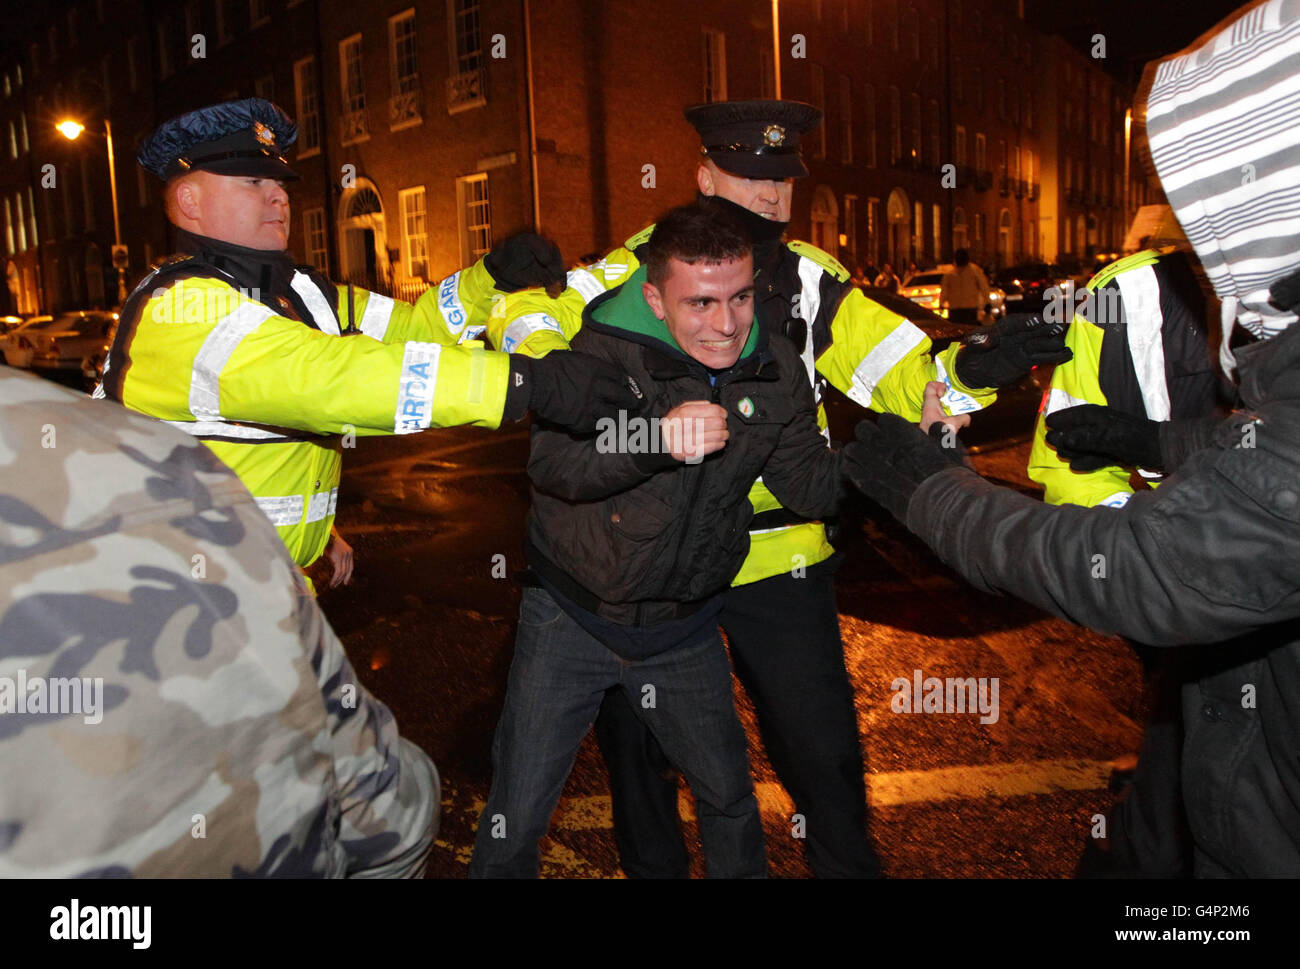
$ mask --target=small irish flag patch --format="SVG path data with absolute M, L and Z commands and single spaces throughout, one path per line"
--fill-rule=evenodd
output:
M 747 418 L 753 416 L 755 410 L 755 406 L 751 398 L 745 397 L 739 401 L 737 408 L 740 414 Z

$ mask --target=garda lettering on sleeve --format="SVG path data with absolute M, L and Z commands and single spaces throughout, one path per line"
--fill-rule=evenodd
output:
M 439 286 L 438 297 L 438 305 L 448 329 L 453 336 L 461 332 L 467 321 L 467 316 L 458 294 L 460 270 L 443 280 Z
M 947 386 L 947 390 L 940 400 L 950 415 L 957 415 L 982 410 L 983 405 L 972 397 L 958 390 L 952 386 L 950 377 L 941 359 L 935 357 L 936 370 L 938 378 Z
M 407 342 L 405 346 L 395 417 L 394 434 L 400 434 L 417 432 L 428 428 L 431 424 L 433 401 L 436 383 L 439 355 L 442 348 L 439 344 L 422 342 Z

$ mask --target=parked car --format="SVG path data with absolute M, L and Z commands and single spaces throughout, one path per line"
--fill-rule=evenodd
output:
M 35 346 L 29 336 L 53 321 L 52 316 L 35 316 L 21 322 L 0 338 L 0 345 L 6 364 L 13 367 L 22 368 L 30 367 L 35 350 Z
M 94 374 L 96 360 L 102 361 L 110 345 L 119 314 L 100 311 L 76 311 L 49 317 L 39 317 L 9 334 L 5 339 L 4 353 L 8 365 L 49 372 L 55 371 L 67 374 Z
M 1064 294 L 1072 293 L 1075 283 L 1074 277 L 1059 265 L 1036 262 L 1031 262 L 1009 267 L 996 274 L 995 281 L 1005 292 L 1006 310 L 1017 312 L 1041 312 L 1054 287 Z
M 950 264 L 944 264 L 932 269 L 923 270 L 908 277 L 900 287 L 899 294 L 926 308 L 946 318 L 948 310 L 940 306 L 940 301 L 943 276 L 956 268 Z M 990 282 L 988 303 L 984 306 L 984 313 L 992 319 L 997 319 L 1006 312 L 1005 294 L 1002 289 Z

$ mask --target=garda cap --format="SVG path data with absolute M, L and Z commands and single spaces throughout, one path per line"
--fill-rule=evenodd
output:
M 748 100 L 707 103 L 690 107 L 684 111 L 686 120 L 696 128 L 701 138 L 701 154 L 711 159 L 723 170 L 742 177 L 768 179 L 806 176 L 808 172 L 800 153 L 800 138 L 821 123 L 823 111 L 812 105 L 790 100 Z
M 297 138 L 297 126 L 287 114 L 271 102 L 255 97 L 205 107 L 174 118 L 160 125 L 140 147 L 137 158 L 141 166 L 165 181 L 191 171 L 202 170 L 221 175 L 250 176 L 296 181 L 300 176 L 289 167 L 283 154 Z

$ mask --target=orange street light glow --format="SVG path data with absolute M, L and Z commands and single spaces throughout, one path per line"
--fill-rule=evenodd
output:
M 85 130 L 83 125 L 73 120 L 66 120 L 56 125 L 57 130 L 65 137 L 70 140 L 74 140 Z

